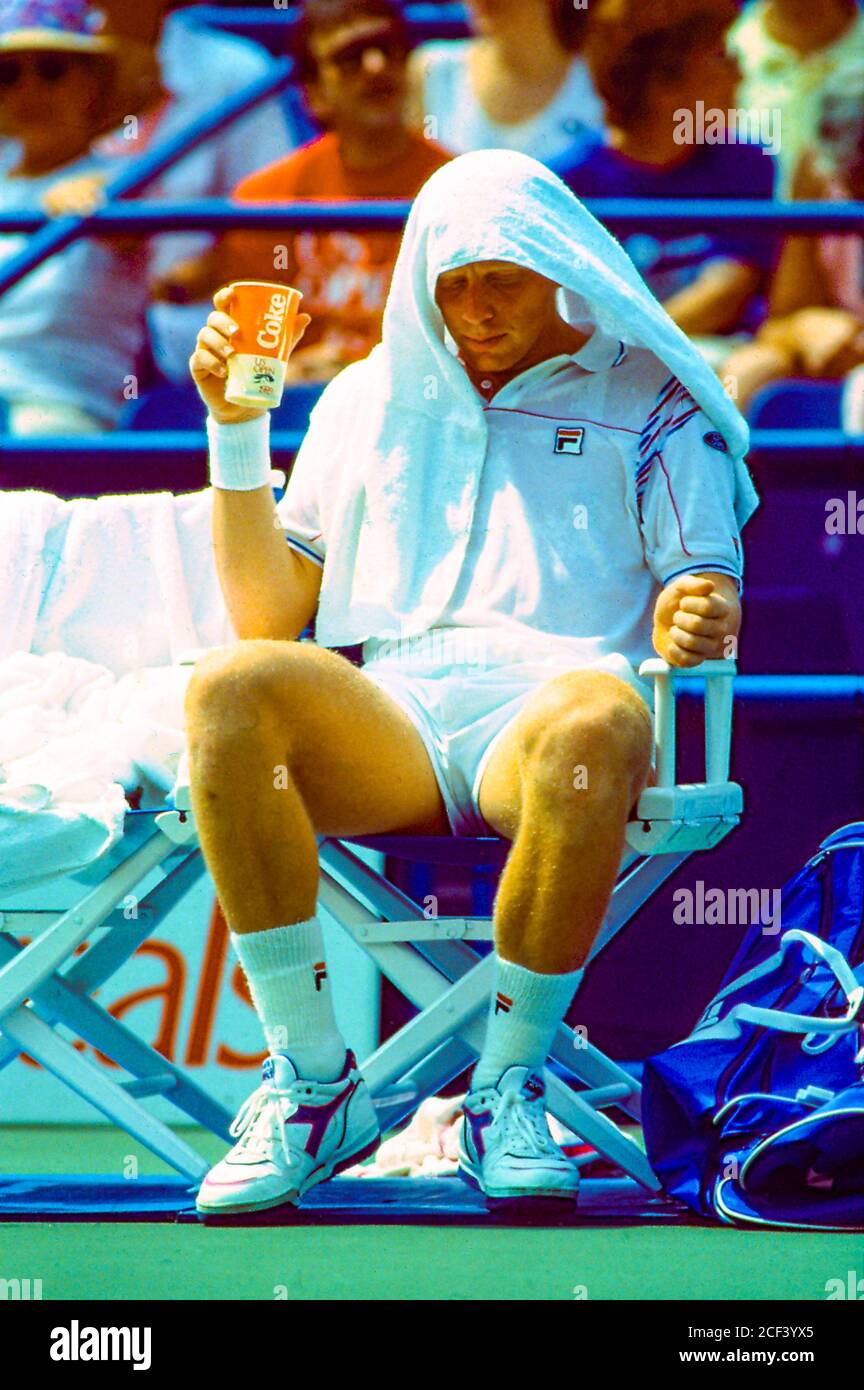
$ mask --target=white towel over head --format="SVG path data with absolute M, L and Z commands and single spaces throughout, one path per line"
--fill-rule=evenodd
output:
M 434 296 L 440 273 L 476 261 L 505 260 L 530 269 L 561 286 L 560 312 L 572 325 L 597 329 L 655 354 L 682 383 L 727 442 L 736 468 L 736 515 L 742 527 L 759 502 L 744 460 L 749 438 L 746 423 L 712 371 L 647 288 L 626 253 L 559 178 L 534 159 L 514 151 L 483 150 L 460 156 L 434 173 L 418 195 L 406 225 L 384 314 L 382 340 L 367 358 L 345 369 L 326 389 L 315 408 L 295 468 L 314 469 L 326 483 L 320 494 L 327 547 L 316 629 L 318 642 L 331 646 L 361 643 L 369 637 L 406 637 L 434 628 L 457 583 L 469 535 L 487 443 L 483 404 L 458 359 Z

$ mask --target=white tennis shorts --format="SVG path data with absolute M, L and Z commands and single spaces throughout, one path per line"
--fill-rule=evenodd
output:
M 363 671 L 405 711 L 417 728 L 429 756 L 443 798 L 452 832 L 457 835 L 495 835 L 479 811 L 478 795 L 483 774 L 496 745 L 533 691 L 558 674 L 576 669 L 606 670 L 632 685 L 652 713 L 651 686 L 639 679 L 628 658 L 615 652 L 579 666 L 572 656 L 555 649 L 542 658 L 497 660 L 484 643 L 481 660 L 469 651 L 436 650 L 435 632 L 416 639 L 401 639 L 397 642 L 367 642 Z

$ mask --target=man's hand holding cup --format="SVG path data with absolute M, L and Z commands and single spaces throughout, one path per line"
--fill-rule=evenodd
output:
M 309 315 L 296 313 L 301 293 L 284 286 L 254 282 L 236 282 L 217 291 L 213 298 L 214 308 L 198 335 L 196 347 L 189 361 L 190 372 L 211 419 L 220 424 L 239 424 L 255 419 L 280 403 L 286 363 L 311 320 Z

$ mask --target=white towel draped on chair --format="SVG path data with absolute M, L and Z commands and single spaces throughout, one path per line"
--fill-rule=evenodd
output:
M 184 741 L 183 697 L 192 668 L 172 665 L 184 651 L 230 642 L 236 639 L 218 585 L 211 543 L 212 490 L 176 497 L 169 493 L 137 494 L 68 501 L 35 491 L 0 492 L 0 886 L 23 886 L 70 872 L 97 858 L 121 838 L 127 805 L 124 792 L 141 785 L 154 802 L 172 787 Z
M 102 664 L 117 675 L 144 667 L 168 664 L 189 647 L 217 645 L 235 639 L 218 584 L 211 544 L 212 489 L 176 497 L 166 492 L 62 501 L 51 495 L 32 491 L 0 493 L 0 657 L 16 651 L 44 652 L 58 650 Z
M 62 514 L 64 503 L 53 495 L 32 491 L 0 493 L 0 658 L 16 651 L 29 651 L 50 568 L 51 558 L 46 539 Z

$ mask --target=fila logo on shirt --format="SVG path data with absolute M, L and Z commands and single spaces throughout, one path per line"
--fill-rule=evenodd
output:
M 583 427 L 560 427 L 556 430 L 554 452 L 558 454 L 573 454 L 578 455 L 582 453 L 583 440 L 585 431 Z
M 327 978 L 326 962 L 322 961 L 314 964 L 313 968 L 316 992 L 320 992 L 322 986 L 322 982 Z

